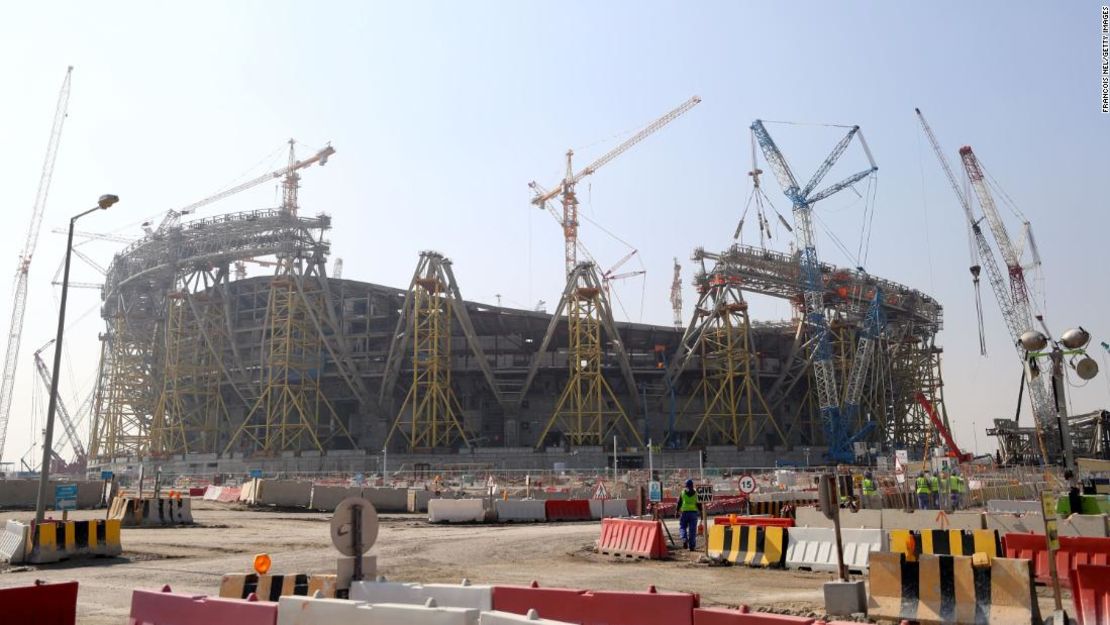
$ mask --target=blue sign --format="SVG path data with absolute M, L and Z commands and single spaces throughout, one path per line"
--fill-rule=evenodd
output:
M 649 502 L 662 502 L 662 486 L 660 481 L 651 481 L 649 484 Z
M 55 510 L 63 511 L 68 510 L 76 510 L 77 488 L 77 484 L 59 484 L 55 486 Z
M 254 469 L 249 471 L 249 476 L 252 478 L 262 478 L 263 474 L 262 470 L 256 469 Z
M 113 478 L 113 472 L 111 471 L 101 471 L 100 478 L 105 481 L 110 480 Z

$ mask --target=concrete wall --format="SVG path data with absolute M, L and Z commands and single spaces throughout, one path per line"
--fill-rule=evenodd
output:
M 17 480 L 0 480 L 0 508 L 21 509 L 35 508 L 39 483 L 37 479 L 19 479 Z M 84 509 L 95 508 L 99 503 L 102 483 L 97 481 L 51 480 L 48 492 L 47 508 L 52 510 L 54 502 L 54 487 L 59 484 L 70 484 L 74 483 L 78 484 L 77 507 Z
M 1004 500 L 992 499 L 987 502 L 987 511 L 991 512 L 1020 514 L 1032 512 L 1039 512 L 1042 504 L 1038 501 L 1022 500 Z
M 411 513 L 420 513 L 427 512 L 428 501 L 434 497 L 434 491 L 419 489 L 410 489 L 407 494 L 407 511 Z
M 408 511 L 408 490 L 401 488 L 364 488 L 362 491 L 362 497 L 370 501 L 378 512 L 403 513 Z
M 996 529 L 1000 534 L 1011 533 L 1044 533 L 1044 523 L 1041 514 L 1037 513 L 1016 514 L 1002 513 L 986 513 L 987 529 Z M 1082 515 L 1076 514 L 1068 517 L 1059 519 L 1058 530 L 1061 536 L 1107 537 L 1110 533 L 1106 515 Z
M 882 529 L 882 514 L 880 510 L 861 510 L 857 512 L 842 509 L 840 515 L 842 528 Z M 833 521 L 827 518 L 814 507 L 808 506 L 796 508 L 796 525 L 801 527 L 830 528 L 834 527 Z
M 285 480 L 257 480 L 254 502 L 260 505 L 268 505 L 284 507 L 298 507 L 307 508 L 310 503 L 312 487 L 312 482 Z
M 900 529 L 914 530 L 931 529 L 938 529 L 942 528 L 942 522 L 937 520 L 938 512 L 934 510 L 924 510 L 909 512 L 892 509 L 883 509 L 882 514 L 882 526 L 883 530 Z M 952 512 L 947 514 L 949 529 L 960 529 L 971 530 L 984 528 L 983 514 L 976 512 Z
M 358 487 L 332 486 L 321 485 L 314 485 L 312 489 L 311 502 L 310 507 L 315 510 L 330 512 L 334 511 L 340 502 L 347 497 L 352 497 L 361 496 L 362 489 Z

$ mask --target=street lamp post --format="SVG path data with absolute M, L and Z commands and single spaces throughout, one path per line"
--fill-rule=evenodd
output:
M 107 194 L 100 197 L 96 206 L 71 218 L 69 223 L 58 324 L 55 342 L 53 367 L 47 417 L 43 445 L 43 458 L 40 473 L 40 480 L 36 505 L 35 524 L 43 523 L 49 484 L 49 471 L 53 453 L 52 443 L 58 391 L 68 288 L 68 282 L 73 244 L 74 224 L 79 218 L 98 210 L 105 210 L 120 200 L 116 195 Z

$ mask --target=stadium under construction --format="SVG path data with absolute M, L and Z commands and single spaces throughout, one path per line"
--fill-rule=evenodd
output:
M 449 259 L 434 251 L 414 255 L 415 272 L 407 290 L 327 276 L 329 216 L 298 216 L 294 178 L 285 207 L 224 215 L 188 222 L 169 221 L 114 257 L 103 290 L 102 356 L 89 451 L 89 469 L 122 468 L 148 458 L 183 470 L 210 471 L 269 466 L 305 470 L 375 470 L 386 448 L 391 465 L 433 463 L 440 467 L 542 468 L 610 465 L 614 448 L 622 466 L 646 465 L 648 440 L 678 465 L 696 466 L 698 452 L 716 466 L 770 466 L 776 462 L 821 463 L 826 444 L 814 387 L 812 338 L 800 314 L 793 322 L 763 323 L 748 318 L 746 293 L 801 301 L 798 256 L 738 244 L 717 254 L 695 249 L 697 304 L 684 327 L 614 322 L 594 265 L 577 263 L 555 314 L 498 307 L 465 300 Z M 899 447 L 919 455 L 936 433 L 926 409 L 931 404 L 945 420 L 940 346 L 941 306 L 924 293 L 862 272 L 821 265 L 833 360 L 841 388 L 849 389 L 867 312 L 879 301 L 885 322 L 861 378 L 860 407 L 852 427 L 877 426 L 861 445 L 884 453 Z M 268 276 L 244 277 L 245 262 L 266 264 Z

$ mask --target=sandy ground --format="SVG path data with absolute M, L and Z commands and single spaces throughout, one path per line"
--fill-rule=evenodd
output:
M 428 524 L 422 515 L 382 515 L 378 539 L 370 553 L 378 556 L 379 573 L 397 581 L 456 583 L 465 577 L 477 583 L 526 584 L 536 579 L 541 585 L 600 589 L 645 590 L 652 584 L 660 590 L 700 592 L 703 605 L 770 607 L 780 610 L 818 611 L 823 602 L 821 584 L 832 577 L 825 573 L 709 566 L 697 563 L 689 552 L 680 552 L 669 561 L 614 560 L 591 552 L 599 533 L 599 523 L 444 526 Z M 194 501 L 195 526 L 178 528 L 123 529 L 123 555 L 117 558 L 76 560 L 39 567 L 0 567 L 0 587 L 31 584 L 36 579 L 51 581 L 79 580 L 78 622 L 84 625 L 119 625 L 126 622 L 133 588 L 157 588 L 167 583 L 176 591 L 215 595 L 223 573 L 249 573 L 253 554 L 265 552 L 272 556 L 274 573 L 334 572 L 336 553 L 329 540 L 329 514 L 262 511 L 226 508 L 213 503 Z M 0 512 L 0 518 L 31 519 L 32 512 Z M 104 512 L 80 511 L 71 518 L 92 518 Z

